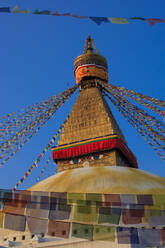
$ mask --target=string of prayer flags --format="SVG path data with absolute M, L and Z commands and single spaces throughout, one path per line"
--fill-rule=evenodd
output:
M 12 152 L 5 160 L 4 159 L 2 163 L 1 161 L 0 167 L 2 167 L 3 163 L 4 164 L 13 156 L 29 141 L 44 125 L 50 118 L 53 114 L 53 113 L 49 116 L 48 117 L 48 118 L 43 121 L 45 122 L 41 122 L 43 123 L 34 131 L 34 128 L 33 130 L 34 126 L 31 130 L 30 128 L 30 132 L 31 134 L 27 139 L 26 138 L 24 142 L 20 144 L 17 141 L 18 145 L 17 143 L 17 149 Z M 10 150 L 6 151 L 5 155 L 4 153 L 3 156 L 1 155 L 0 159 L 4 158 L 7 154 L 13 150 L 14 146 L 13 145 L 12 149 L 8 149 Z M 19 140 L 20 143 L 23 140 Z M 25 137 L 27 136 L 26 134 Z
M 23 10 L 19 10 L 18 6 L 17 5 L 13 8 L 12 13 L 18 13 L 29 14 L 30 12 L 30 10 L 28 9 Z
M 109 17 L 109 21 L 110 19 L 111 23 L 116 24 L 129 24 L 129 22 L 125 19 L 127 18 L 115 18 Z
M 122 24 L 130 24 L 130 22 L 128 22 L 128 19 L 132 21 L 140 20 L 141 21 L 146 21 L 152 26 L 153 26 L 157 23 L 165 23 L 165 19 L 157 18 L 152 18 L 134 17 L 127 18 L 113 17 L 107 17 L 89 16 L 83 16 L 73 13 L 73 14 L 69 12 L 61 13 L 57 10 L 53 12 L 49 10 L 43 10 L 39 11 L 38 9 L 30 13 L 37 15 L 50 15 L 59 17 L 60 16 L 77 18 L 82 19 L 89 19 L 96 23 L 97 25 L 101 25 L 103 23 Z M 29 14 L 30 12 L 30 10 L 29 9 L 21 10 L 19 9 L 17 5 L 16 5 L 11 12 L 10 7 L 0 7 L 0 13 L 4 12 L 9 13 L 20 13 Z
M 132 95 L 136 97 L 138 99 L 136 100 L 137 102 L 140 98 L 145 100 L 146 101 L 150 102 L 151 104 L 158 105 L 160 107 L 165 109 L 165 101 L 161 100 L 148 96 L 144 95 L 145 94 L 138 93 L 132 90 L 129 90 L 123 87 L 119 87 L 111 84 L 111 88 L 116 88 L 114 89 L 120 90 L 120 93 L 121 91 L 123 95 L 125 91 L 126 92 L 130 94 L 130 96 Z M 148 104 L 147 107 L 149 107 Z M 152 110 L 154 110 L 153 108 Z
M 106 23 L 110 22 L 108 20 L 108 18 L 104 17 L 88 17 L 93 21 L 98 25 L 99 25 L 104 22 Z
M 54 143 L 59 133 L 61 132 L 64 125 L 67 121 L 68 120 L 68 116 L 66 119 L 60 127 L 56 133 L 52 138 L 45 148 L 40 154 L 32 165 L 29 169 L 25 174 L 19 181 L 15 186 L 13 189 L 14 192 L 19 186 L 29 175 L 34 168 L 38 167 L 38 163 L 39 163 L 41 159 L 50 148 L 53 143 Z M 75 89 L 73 90 L 77 89 L 78 86 L 76 84 L 76 87 L 72 87 Z M 49 161 L 49 158 L 47 162 L 49 163 L 50 159 Z
M 160 120 L 159 120 L 155 117 L 151 115 L 146 111 L 141 109 L 136 106 L 136 110 L 144 117 L 146 121 L 148 121 L 154 126 L 164 135 L 165 135 L 165 127 L 164 123 Z M 119 93 L 123 94 L 128 97 L 138 102 L 139 103 L 140 103 L 146 107 L 159 114 L 161 110 L 157 109 L 155 106 L 151 106 L 151 105 L 143 101 L 139 98 L 134 97 L 134 94 L 133 96 L 129 94 L 126 92 L 120 91 L 122 90 L 118 88 L 120 87 L 116 88 L 116 89 Z M 163 117 L 163 112 L 161 112 L 161 113 Z
M 39 103 L 30 106 L 22 110 L 17 113 L 10 114 L 1 118 L 0 123 L 0 168 L 4 164 L 22 148 L 47 122 L 56 112 L 69 98 L 75 91 L 79 85 L 75 85 L 77 86 L 72 87 L 56 96 L 53 96 Z
M 22 184 L 26 178 L 27 178 L 34 168 L 38 167 L 38 163 L 39 163 L 41 159 L 45 154 L 54 142 L 56 140 L 57 136 L 61 131 L 63 129 L 59 129 L 55 135 L 53 137 L 45 148 L 40 154 L 32 165 L 25 174 L 18 182 L 14 187 L 13 190 L 14 192 L 18 187 L 18 186 Z
M 106 95 L 111 101 L 114 105 L 119 111 L 126 119 L 139 133 L 144 139 L 152 148 L 158 155 L 160 157 L 164 160 L 165 160 L 165 158 L 163 154 L 159 150 L 159 146 L 155 145 L 153 142 L 153 138 L 149 133 L 145 131 L 142 124 L 134 115 L 134 113 L 132 114 L 128 111 L 116 101 L 109 96 Z
M 26 128 L 21 129 L 21 131 L 16 133 L 16 135 L 14 136 L 9 140 L 1 144 L 1 159 L 4 159 L 6 155 L 12 151 L 12 150 L 16 148 L 17 149 L 13 151 L 1 164 L 1 166 L 14 155 L 18 151 L 32 138 L 34 134 L 36 134 L 45 123 L 50 119 L 53 114 L 53 108 L 51 108 L 47 113 L 47 115 L 45 115 L 45 114 L 38 117 L 37 118 L 35 122 L 32 122 L 28 125 L 24 127 Z M 54 108 L 55 112 L 61 105 L 58 105 L 58 108 L 55 110 Z
M 124 102 L 125 105 L 126 103 L 125 107 L 129 110 L 127 111 L 131 111 L 133 110 L 138 111 L 138 117 L 140 121 L 141 121 L 143 125 L 147 127 L 147 129 L 149 129 L 152 134 L 154 134 L 156 137 L 157 138 L 163 141 L 163 142 L 165 141 L 164 136 L 162 136 L 150 126 L 148 125 L 147 124 L 141 117 L 145 117 L 145 115 L 143 111 L 137 107 L 136 107 L 130 103 L 129 103 L 124 97 L 122 101 Z M 151 124 L 155 124 L 149 120 L 147 119 L 149 118 L 145 118 L 146 120 L 151 122 Z M 161 131 L 161 129 L 158 130 Z M 117 97 L 116 95 L 115 97 Z M 127 106 L 128 105 L 130 106 Z
M 55 192 L 25 191 L 17 190 L 6 195 L 0 189 L 0 195 L 3 195 L 1 199 L 4 207 L 0 212 L 0 227 L 16 231 L 27 231 L 34 235 L 48 235 L 66 239 L 71 237 L 80 238 L 92 241 L 96 240 L 109 241 L 110 248 L 112 246 L 130 247 L 132 248 L 151 247 L 164 247 L 165 243 L 165 196 L 157 194 L 123 194 L 79 193 Z M 14 233 L 15 237 L 21 238 Z
M 164 143 L 163 135 L 161 139 L 161 137 L 159 137 L 159 133 L 157 136 L 157 132 L 153 130 L 154 129 L 149 126 L 151 125 L 149 125 L 140 117 L 142 114 L 141 112 L 139 116 L 139 112 L 138 115 L 135 115 L 135 113 L 132 117 L 134 120 L 135 116 L 138 117 L 138 122 L 142 124 L 140 125 L 143 125 L 143 129 L 145 126 L 146 128 L 147 133 L 149 131 L 157 138 L 155 139 L 153 136 L 152 138 L 156 144 L 160 146 L 161 150 L 163 147 L 165 146 L 163 146 L 157 142 L 156 139 L 158 139 L 162 140 Z M 120 105 L 121 107 L 121 103 L 124 108 L 126 107 L 128 110 L 128 114 L 130 110 L 132 112 L 134 113 L 135 108 L 131 109 L 130 108 L 130 107 L 126 105 L 126 102 L 128 101 L 124 100 L 123 103 L 122 103 L 123 102 L 119 100 L 123 98 L 122 97 L 121 95 L 120 98 L 116 98 L 118 97 L 116 93 L 115 98 L 120 101 Z M 149 134 L 148 135 L 151 139 L 151 135 Z
M 160 109 L 165 107 L 165 102 L 142 94 L 137 93 L 131 90 L 128 90 L 123 87 L 118 87 L 111 84 L 106 85 L 108 86 L 103 85 L 104 88 L 110 95 L 105 94 L 115 106 L 135 129 L 139 132 L 142 136 L 152 148 L 164 161 L 165 157 L 164 151 L 165 147 L 165 127 L 164 123 L 160 119 L 160 112 L 165 113 Z M 136 102 L 140 103 L 142 107 L 145 107 L 148 111 L 135 105 L 127 99 L 130 98 Z M 157 113 L 158 117 L 153 116 L 148 110 Z
M 40 179 L 42 175 L 46 169 L 48 165 L 52 158 L 52 154 L 51 154 L 43 167 L 39 175 L 36 180 L 36 183 L 39 182 Z

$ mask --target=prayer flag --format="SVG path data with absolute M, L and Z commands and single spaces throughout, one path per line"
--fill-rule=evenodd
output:
M 29 14 L 30 12 L 30 10 L 29 9 L 23 10 L 19 10 L 19 9 L 17 5 L 13 8 L 12 13 L 18 13 Z
M 49 219 L 48 218 L 49 214 L 49 210 L 47 209 L 41 209 L 42 205 L 41 207 L 40 203 L 28 203 L 27 206 L 26 211 L 26 215 L 30 217 L 37 218 Z M 48 209 L 48 206 L 47 207 Z
M 116 24 L 129 24 L 129 22 L 124 18 L 115 18 L 109 17 L 109 21 L 110 19 L 111 23 Z
M 128 19 L 137 20 L 141 20 L 145 21 L 147 19 L 140 17 L 132 17 Z
M 140 244 L 146 247 L 151 246 L 153 247 L 161 245 L 161 242 L 160 231 L 155 229 L 138 229 Z
M 48 230 L 48 219 L 42 219 L 30 217 L 29 216 L 25 219 L 27 219 L 27 223 L 29 231 L 34 234 L 37 235 L 46 234 Z
M 156 205 L 161 206 L 161 205 L 165 206 L 165 195 L 153 195 L 152 198 L 153 196 L 154 205 Z
M 136 204 L 136 195 L 130 194 L 123 194 L 125 195 L 121 194 L 120 197 L 122 205 L 123 204 Z
M 165 20 L 157 18 L 148 18 L 146 19 L 151 26 L 153 26 L 157 23 L 165 23 Z
M 104 194 L 104 206 L 121 206 L 121 202 L 120 195 L 118 194 Z
M 73 14 L 71 16 L 76 18 L 85 19 L 90 17 L 87 16 L 78 16 L 77 14 Z
M 141 205 L 151 205 L 152 207 L 153 203 L 152 195 L 137 195 L 137 203 Z
M 135 210 L 134 210 L 132 215 L 131 213 L 131 209 L 122 209 L 122 220 L 123 224 L 127 225 L 130 224 L 140 224 L 142 221 L 142 217 L 136 216 L 136 211 L 137 211 L 138 214 L 138 210 Z
M 72 223 L 72 235 L 73 237 L 87 239 L 92 241 L 93 239 L 93 231 L 94 227 L 93 225 L 85 224 L 76 223 Z
M 115 242 L 115 227 L 104 226 L 100 225 L 96 225 L 94 226 L 93 235 L 93 240 L 101 240 Z
M 24 216 L 15 215 L 9 214 L 5 214 L 4 224 L 4 228 L 7 229 L 18 231 L 24 232 L 25 231 L 26 221 L 26 217 Z
M 69 238 L 70 231 L 71 225 L 69 222 L 57 221 L 55 221 L 49 220 L 48 227 L 48 233 L 49 235 L 58 237 L 63 238 Z
M 0 10 L 0 12 L 6 12 L 10 13 L 11 12 L 9 7 L 1 7 Z
M 117 239 L 119 244 L 130 244 L 130 235 L 131 237 L 130 233 L 130 229 L 128 228 L 121 227 L 117 227 Z
M 70 13 L 66 13 L 62 14 L 59 13 L 57 9 L 52 15 L 55 16 L 70 16 Z
M 108 18 L 104 17 L 88 17 L 93 21 L 98 25 L 99 25 L 103 22 L 108 23 L 108 21 L 109 23 Z
M 32 13 L 34 14 L 38 14 L 49 15 L 51 14 L 51 11 L 47 10 L 40 11 L 36 10 Z
M 139 242 L 138 232 L 137 228 L 130 228 L 130 236 L 131 248 L 136 247 L 138 247 L 135 245 L 140 243 Z
M 73 219 L 76 222 L 86 223 L 90 224 L 94 224 L 98 223 L 98 208 L 95 206 L 86 205 L 88 206 L 78 205 L 76 205 L 75 208 Z

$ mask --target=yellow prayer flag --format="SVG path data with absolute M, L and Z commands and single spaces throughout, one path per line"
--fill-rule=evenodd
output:
M 19 10 L 19 9 L 17 5 L 13 8 L 12 13 L 18 13 L 29 14 L 30 12 L 30 10 L 29 9 L 23 10 Z
M 124 18 L 117 18 L 109 17 L 108 19 L 112 22 L 110 23 L 117 24 L 129 24 L 129 22 Z

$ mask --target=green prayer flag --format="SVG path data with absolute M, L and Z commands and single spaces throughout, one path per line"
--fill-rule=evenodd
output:
M 82 206 L 78 205 L 80 206 L 75 206 L 74 210 L 73 221 L 92 224 L 97 224 L 98 222 L 98 207 L 94 206 L 86 206 L 80 205 Z
M 145 21 L 147 19 L 140 17 L 132 17 L 128 19 L 137 20 L 141 20 Z
M 72 235 L 73 237 L 87 239 L 92 241 L 93 239 L 93 227 L 94 229 L 93 225 L 83 224 L 76 223 L 72 223 Z
M 106 226 L 98 225 L 94 225 L 93 236 L 93 240 L 101 240 L 115 242 L 115 234 L 116 228 L 114 227 Z

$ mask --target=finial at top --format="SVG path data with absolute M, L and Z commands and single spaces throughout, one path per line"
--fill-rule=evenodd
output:
M 106 82 L 108 82 L 108 65 L 106 60 L 104 56 L 100 55 L 93 41 L 93 38 L 92 40 L 89 34 L 86 40 L 84 48 L 83 53 L 74 60 L 74 73 L 76 78 L 76 82 L 78 83 L 82 81 L 82 79 L 89 78 L 98 78 L 103 80 Z
M 93 38 L 92 40 L 89 34 L 87 38 L 88 39 L 86 39 L 84 48 L 83 53 L 84 54 L 93 54 L 93 46 L 94 48 L 95 49 L 97 54 L 99 54 L 99 53 L 93 41 Z

